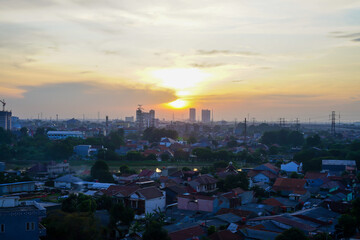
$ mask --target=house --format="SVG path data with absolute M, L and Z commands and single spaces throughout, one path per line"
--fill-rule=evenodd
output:
M 322 160 L 322 171 L 324 172 L 328 172 L 329 174 L 329 176 L 341 176 L 344 171 L 351 173 L 356 174 L 357 169 L 356 162 L 355 160 Z
M 84 132 L 78 131 L 49 131 L 48 130 L 47 135 L 50 140 L 62 140 L 71 137 L 77 138 L 81 138 L 84 139 L 85 137 L 85 136 Z
M 177 203 L 177 197 L 178 195 L 182 195 L 187 192 L 187 191 L 186 187 L 180 185 L 174 184 L 176 185 L 167 186 L 164 190 L 166 194 L 166 202 L 167 206 L 169 204 Z
M 272 197 L 274 198 L 269 198 L 264 200 L 262 203 L 268 205 L 276 207 L 274 213 L 293 212 L 299 208 L 300 207 L 300 203 L 299 201 L 289 200 L 288 198 L 278 197 Z
M 86 145 L 78 145 L 74 147 L 74 151 L 75 155 L 80 157 L 83 158 L 89 158 L 93 157 L 97 155 L 100 149 L 102 149 L 106 150 L 107 149 L 102 146 L 98 146 Z
M 176 143 L 176 141 L 170 138 L 166 137 L 162 137 L 159 144 L 167 147 L 170 147 L 171 145 Z
M 145 188 L 140 188 L 130 195 L 129 202 L 130 200 L 130 207 L 134 209 L 137 214 L 140 215 L 149 213 L 153 213 L 155 211 L 159 209 L 161 211 L 165 210 L 166 202 L 166 197 L 165 192 L 160 190 L 156 187 L 149 187 Z
M 233 189 L 229 192 L 221 194 L 221 196 L 222 196 L 228 199 L 230 204 L 230 208 L 235 208 L 238 206 L 239 206 L 253 202 L 254 198 L 254 192 L 252 191 L 245 191 L 239 187 L 234 189 Z
M 205 236 L 206 236 L 206 232 L 204 228 L 198 225 L 194 226 L 179 230 L 171 232 L 169 232 L 169 236 L 171 240 L 181 240 L 196 239 L 200 239 L 200 237 Z
M 272 188 L 274 192 L 280 192 L 281 196 L 291 197 L 296 200 L 303 200 L 303 201 L 309 198 L 310 194 L 305 187 L 306 187 L 306 180 L 304 179 L 283 178 L 277 178 Z
M 35 181 L 30 181 L 26 182 L 20 182 L 10 183 L 0 184 L 0 195 L 10 194 L 22 192 L 30 192 L 35 191 Z
M 216 190 L 217 190 L 217 184 L 218 180 L 213 177 L 209 175 L 201 175 L 203 176 L 199 176 L 193 180 L 189 182 L 189 185 L 197 192 L 212 192 Z
M 152 179 L 152 180 L 157 179 L 160 177 L 160 173 L 157 172 L 152 170 L 144 169 L 139 175 L 138 173 L 138 178 L 141 178 L 139 179 L 143 178 Z
M 41 237 L 46 236 L 46 228 L 40 223 L 42 218 L 46 217 L 46 209 L 34 201 L 19 202 L 20 197 L 0 197 L 0 239 L 7 239 L 11 240 L 20 239 L 33 240 L 37 240 Z
M 57 163 L 53 161 L 52 161 L 48 163 L 38 163 L 33 166 L 26 171 L 33 177 L 40 178 L 44 178 L 46 179 L 50 177 L 51 178 L 55 177 L 61 174 L 69 173 L 70 172 L 70 168 L 69 163 L 65 161 L 63 162 Z
M 304 232 L 307 236 L 319 232 L 334 232 L 336 223 L 338 218 L 340 214 L 331 211 L 321 207 L 316 208 L 308 209 L 298 211 L 290 214 L 286 213 L 279 215 L 260 217 L 252 219 L 247 222 L 248 227 L 280 233 L 287 229 L 292 227 L 297 228 Z
M 69 189 L 73 188 L 75 184 L 83 181 L 83 180 L 70 174 L 68 174 L 60 177 L 54 180 L 54 187 L 58 188 L 62 188 Z
M 217 196 L 210 196 L 195 194 L 184 194 L 178 196 L 178 209 L 184 210 L 199 211 L 210 212 L 214 213 L 218 211 L 219 209 L 224 208 L 229 208 L 229 201 L 225 198 L 221 196 L 215 197 Z
M 330 180 L 328 178 L 328 173 L 326 172 L 322 173 L 318 172 L 306 172 L 304 179 L 306 179 L 308 186 L 313 187 L 319 187 Z
M 226 177 L 226 176 L 230 175 L 234 175 L 238 174 L 238 172 L 236 168 L 234 167 L 232 162 L 229 162 L 229 165 L 224 169 L 218 169 L 216 175 L 220 178 L 225 179 Z
M 239 234 L 233 233 L 229 230 L 224 230 L 216 232 L 209 236 L 209 239 L 214 240 L 223 240 L 228 239 L 235 240 L 239 240 L 244 239 Z
M 281 170 L 290 173 L 288 172 L 292 172 L 301 173 L 302 171 L 302 163 L 299 164 L 293 161 L 283 164 L 281 164 Z
M 277 178 L 277 175 L 272 172 L 273 171 L 263 170 L 258 170 L 252 169 L 254 170 L 250 170 L 247 175 L 248 175 L 249 179 L 250 177 L 253 183 L 265 183 L 269 184 L 269 183 Z
M 275 166 L 269 163 L 264 163 L 266 164 L 263 164 L 254 168 L 254 170 L 258 170 L 269 171 L 275 174 L 276 175 L 278 175 L 279 171 L 279 170 L 280 169 Z

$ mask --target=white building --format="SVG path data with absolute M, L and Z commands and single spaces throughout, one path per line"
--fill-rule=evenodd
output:
M 49 131 L 48 130 L 47 135 L 50 140 L 60 140 L 65 139 L 69 137 L 82 138 L 83 138 L 84 140 L 85 136 L 84 132 L 76 131 Z
M 299 164 L 295 162 L 291 161 L 291 162 L 285 164 L 281 164 L 281 170 L 287 172 L 294 172 L 298 173 L 302 172 L 302 163 Z

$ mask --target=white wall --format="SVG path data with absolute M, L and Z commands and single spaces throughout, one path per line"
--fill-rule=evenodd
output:
M 166 202 L 166 198 L 164 195 L 163 197 L 151 199 L 152 200 L 146 200 L 145 203 L 145 213 L 151 213 L 160 208 L 161 211 L 163 211 L 165 210 Z

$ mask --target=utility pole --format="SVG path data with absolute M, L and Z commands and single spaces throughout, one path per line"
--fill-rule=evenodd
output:
M 247 141 L 247 120 L 245 117 L 244 126 L 244 142 L 246 145 Z
M 295 128 L 296 126 L 296 131 L 299 131 L 300 123 L 299 125 L 299 120 L 300 119 L 296 118 L 296 123 Z
M 335 126 L 336 118 L 335 111 L 332 111 L 331 118 L 331 135 L 335 136 Z

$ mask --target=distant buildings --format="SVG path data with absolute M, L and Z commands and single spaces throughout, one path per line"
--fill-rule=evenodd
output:
M 12 112 L 10 111 L 0 111 L 0 127 L 1 127 L 6 130 L 11 130 L 11 120 Z
M 134 117 L 132 116 L 130 117 L 125 117 L 125 121 L 128 122 L 134 122 Z
M 140 104 L 138 108 L 136 111 L 136 125 L 139 130 L 143 130 L 144 128 L 153 127 L 155 126 L 155 111 L 153 110 L 148 111 L 150 112 L 144 112 Z
M 346 171 L 347 172 L 352 173 L 356 173 L 357 168 L 355 160 L 322 160 L 322 171 L 324 172 L 328 172 L 330 176 L 341 176 L 342 173 Z
M 50 140 L 60 140 L 65 139 L 69 137 L 81 138 L 85 138 L 85 134 L 83 132 L 77 131 L 49 131 L 48 130 L 47 135 Z
M 0 197 L 0 239 L 18 239 L 37 240 L 41 237 L 46 235 L 46 229 L 40 222 L 43 217 L 46 217 L 46 209 L 44 208 L 34 201 L 23 202 L 19 202 L 20 197 Z
M 202 122 L 205 123 L 210 123 L 211 119 L 211 111 L 207 109 L 203 109 L 202 112 Z
M 196 109 L 194 108 L 190 108 L 189 111 L 189 121 L 193 123 L 196 122 Z

